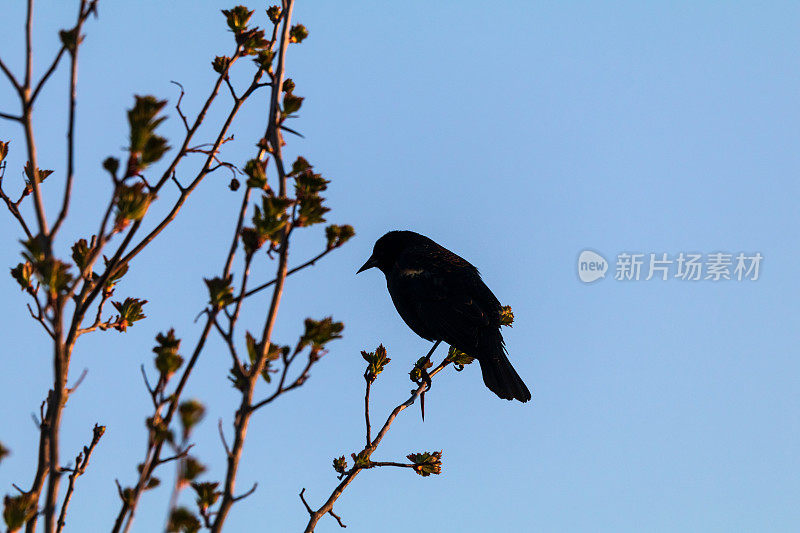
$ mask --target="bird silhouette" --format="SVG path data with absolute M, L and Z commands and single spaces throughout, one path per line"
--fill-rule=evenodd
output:
M 401 318 L 419 337 L 435 342 L 433 350 L 442 341 L 478 360 L 485 385 L 500 398 L 525 402 L 531 399 L 530 392 L 509 361 L 500 329 L 502 308 L 500 302 L 482 280 L 478 271 L 472 264 L 423 235 L 410 231 L 391 231 L 378 239 L 369 258 L 357 273 L 376 267 L 385 275 L 390 296 Z

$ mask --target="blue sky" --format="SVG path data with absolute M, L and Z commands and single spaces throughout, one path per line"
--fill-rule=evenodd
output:
M 296 126 L 307 138 L 289 138 L 288 156 L 304 155 L 329 179 L 330 222 L 354 224 L 358 237 L 327 260 L 289 280 L 275 336 L 293 343 L 305 317 L 332 315 L 346 324 L 344 339 L 336 342 L 303 388 L 253 417 L 238 487 L 260 481 L 256 494 L 233 508 L 229 530 L 299 531 L 307 520 L 297 494 L 304 486 L 311 504 L 320 504 L 336 484 L 331 458 L 359 450 L 363 439 L 363 362 L 358 352 L 384 342 L 393 360 L 372 391 L 374 419 L 407 397 L 409 366 L 428 349 L 397 317 L 378 271 L 354 275 L 384 231 L 407 228 L 424 233 L 476 264 L 499 299 L 514 308 L 517 323 L 504 334 L 512 360 L 534 394 L 531 404 L 506 403 L 484 389 L 477 367 L 443 374 L 426 400 L 426 422 L 416 409 L 403 413 L 373 458 L 394 461 L 411 452 L 444 449 L 443 475 L 424 479 L 405 470 L 380 469 L 362 473 L 334 508 L 353 531 L 794 531 L 800 521 L 798 346 L 798 182 L 800 134 L 798 4 L 589 2 L 297 2 L 295 19 L 309 27 L 311 37 L 288 52 L 288 71 L 306 100 Z M 139 364 L 149 365 L 154 334 L 174 326 L 188 348 L 200 332 L 193 319 L 207 297 L 201 278 L 219 272 L 240 197 L 227 189 L 228 175 L 208 177 L 171 228 L 137 260 L 116 295 L 147 298 L 147 318 L 122 335 L 110 331 L 81 338 L 73 362 L 74 376 L 87 367 L 90 374 L 65 409 L 63 456 L 75 456 L 97 421 L 109 426 L 86 475 L 79 480 L 68 531 L 107 531 L 119 507 L 113 480 L 130 483 L 144 451 L 148 400 L 138 375 Z M 62 247 L 94 230 L 109 185 L 99 163 L 126 143 L 125 113 L 135 93 L 177 99 L 173 79 L 186 86 L 185 109 L 196 111 L 213 80 L 209 60 L 232 49 L 218 2 L 137 2 L 101 2 L 99 20 L 89 19 L 80 67 L 76 204 Z M 0 335 L 4 336 L 0 438 L 14 453 L 0 467 L 1 490 L 30 483 L 37 439 L 29 413 L 36 411 L 50 380 L 50 352 L 11 277 L 1 283 Z M 604 281 L 583 285 L 576 276 L 576 257 L 587 247 L 613 261 L 618 252 L 760 252 L 765 259 L 757 282 Z M 210 466 L 209 481 L 224 476 L 223 452 L 215 425 L 220 417 L 229 428 L 238 396 L 225 379 L 229 356 L 214 338 L 193 375 L 187 393 L 209 407 L 194 452 Z M 36 112 L 41 166 L 56 169 L 47 205 L 54 208 L 63 156 L 66 68 L 56 74 Z M 72 23 L 74 9 L 65 2 L 41 2 L 37 19 L 37 73 L 57 46 L 56 30 Z M 238 118 L 225 158 L 244 164 L 263 128 L 263 95 Z M 4 8 L 2 58 L 20 71 L 22 2 Z M 168 493 L 157 489 L 144 497 L 133 531 L 161 529 Z M 23 143 L 16 125 L 0 121 L 0 139 L 13 141 L 6 184 L 20 179 Z M 17 264 L 19 231 L 8 214 L 0 217 L 2 265 Z M 311 229 L 294 247 L 297 263 L 315 253 L 324 237 Z M 260 328 L 268 302 L 262 297 L 248 307 L 243 326 Z M 163 131 L 175 139 L 182 128 L 172 108 Z M 14 113 L 12 92 L 1 83 L 0 110 Z M 255 270 L 264 280 L 272 268 L 264 261 Z M 339 530 L 328 516 L 317 531 Z M 153 209 L 166 210 L 172 190 Z

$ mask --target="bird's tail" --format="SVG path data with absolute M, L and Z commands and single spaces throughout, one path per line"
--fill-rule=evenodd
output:
M 480 332 L 478 340 L 478 357 L 485 385 L 500 398 L 508 400 L 516 399 L 523 403 L 531 400 L 531 393 L 510 362 L 507 357 L 502 337 L 499 331 L 486 329 Z

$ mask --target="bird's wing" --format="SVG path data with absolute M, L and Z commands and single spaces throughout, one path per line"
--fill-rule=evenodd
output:
M 440 339 L 465 351 L 474 345 L 478 328 L 499 324 L 499 302 L 481 280 L 478 271 L 467 261 L 443 248 L 426 246 L 408 249 L 398 258 L 393 278 L 397 290 L 391 291 L 400 295 L 395 301 L 398 310 L 409 325 L 419 334 L 421 328 L 428 333 L 422 337 Z M 419 324 L 412 325 L 408 317 L 402 315 L 409 315 L 412 321 L 417 318 Z

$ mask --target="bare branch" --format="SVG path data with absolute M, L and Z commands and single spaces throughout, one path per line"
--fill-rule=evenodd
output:
M 369 446 L 371 443 L 371 431 L 370 414 L 369 410 L 370 400 L 371 381 L 367 378 L 366 383 L 365 404 L 365 408 L 366 436 L 366 446 Z
M 31 86 L 32 64 L 32 30 L 33 8 L 33 0 L 27 0 L 27 6 L 25 32 L 26 51 L 25 58 L 25 75 L 24 88 L 26 93 L 29 94 Z
M 295 135 L 301 138 L 305 138 L 303 135 L 296 131 L 286 126 L 282 125 L 281 124 L 280 129 L 286 131 Z
M 32 318 L 39 322 L 48 334 L 50 337 L 54 338 L 54 334 L 53 332 L 45 321 L 42 309 L 37 297 L 35 299 L 38 309 L 38 314 L 34 313 L 32 308 L 31 308 L 30 304 L 27 304 L 27 308 Z
M 68 395 L 70 395 L 77 390 L 77 389 L 82 383 L 88 374 L 88 369 L 84 368 L 80 375 L 72 387 L 66 389 Z
M 91 454 L 105 431 L 105 427 L 95 424 L 93 432 L 93 437 L 89 446 L 84 448 L 82 452 L 76 457 L 75 466 L 71 471 L 68 484 L 67 490 L 65 494 L 57 524 L 56 532 L 60 533 L 64 527 L 67 510 L 74 490 L 75 483 L 77 478 L 85 473 Z
M 336 519 L 338 523 L 341 528 L 345 528 L 347 527 L 342 521 L 340 517 L 335 513 L 334 513 L 333 509 L 329 509 L 327 514 L 329 514 Z
M 261 408 L 275 400 L 278 397 L 284 393 L 295 389 L 301 386 L 308 379 L 310 369 L 317 360 L 310 357 L 306 366 L 299 376 L 288 386 L 284 386 L 283 383 L 290 364 L 285 364 L 280 383 L 276 391 L 265 399 L 256 403 L 249 408 L 249 412 L 253 412 Z
M 186 117 L 182 111 L 180 106 L 183 98 L 185 94 L 184 87 L 180 83 L 173 80 L 171 82 L 179 87 L 180 91 L 180 95 L 177 103 L 175 107 L 183 123 L 187 133 L 190 131 L 190 128 Z M 174 178 L 174 172 L 173 175 Z
M 414 468 L 415 466 L 414 464 L 410 463 L 385 462 L 384 462 L 370 461 L 370 467 L 395 467 L 410 468 Z
M 22 88 L 21 86 L 13 74 L 4 63 L 0 57 L 0 70 L 2 70 L 12 85 L 18 93 L 22 96 Z
M 230 81 L 228 76 L 226 76 L 224 80 L 227 86 L 228 87 L 234 101 L 238 101 L 240 99 L 239 98 L 236 94 L 234 89 Z
M 159 459 L 156 464 L 159 465 L 174 461 L 176 461 L 185 457 L 189 454 L 188 453 L 194 445 L 189 445 L 178 453 L 172 456 L 165 458 Z
M 60 61 L 66 50 L 66 48 L 63 44 L 50 66 L 45 73 L 40 81 L 39 81 L 30 98 L 31 105 L 36 99 L 39 93 L 48 79 L 56 69 Z
M 331 248 L 328 248 L 311 259 L 287 271 L 287 276 L 291 275 L 310 266 L 313 266 L 319 260 L 336 248 L 335 246 Z M 278 279 L 274 279 L 256 287 L 237 297 L 235 302 L 253 295 L 275 284 Z
M 67 142 L 67 177 L 61 209 L 51 232 L 51 239 L 55 236 L 66 218 L 69 208 L 74 177 L 75 157 L 75 128 L 76 114 L 78 57 L 81 41 L 81 31 L 84 23 L 89 13 L 94 11 L 97 0 L 93 1 L 90 9 L 86 10 L 87 0 L 81 0 L 76 25 L 74 29 L 75 35 L 74 49 L 70 50 L 71 64 L 69 90 L 69 108 Z M 67 45 L 64 43 L 50 70 L 45 75 L 31 98 L 32 103 L 35 99 L 38 91 L 43 85 L 50 74 L 57 64 Z
M 2 190 L 2 182 L 5 172 L 6 164 L 4 161 L 0 166 L 0 196 L 6 204 L 9 211 L 17 220 L 25 233 L 28 239 L 32 239 L 33 236 L 26 222 L 19 211 L 18 206 L 21 199 L 16 202 L 12 201 L 8 195 Z
M 218 427 L 220 438 L 226 453 L 226 457 L 230 457 L 231 455 L 230 449 L 228 445 L 224 434 L 222 417 L 218 422 Z
M 236 502 L 240 501 L 246 498 L 254 493 L 258 486 L 258 482 L 255 482 L 251 489 L 245 493 L 239 496 L 233 498 L 233 501 Z
M 22 121 L 22 117 L 1 112 L 0 113 L 0 118 L 1 118 L 13 121 L 20 122 Z

